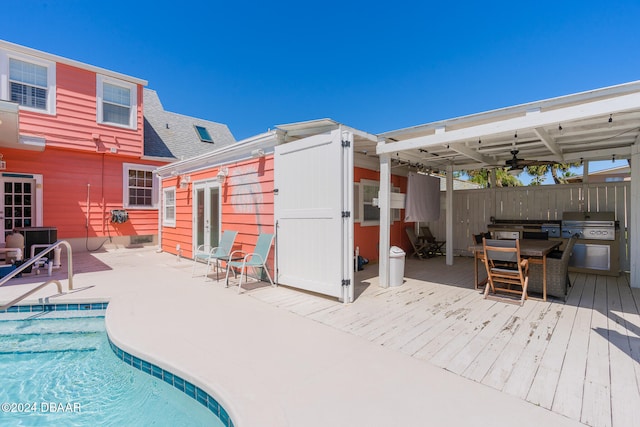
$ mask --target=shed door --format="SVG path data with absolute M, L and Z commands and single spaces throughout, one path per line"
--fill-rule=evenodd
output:
M 353 301 L 353 207 L 352 186 L 353 176 L 353 134 L 336 130 L 329 133 L 310 137 L 284 144 L 275 147 L 274 171 L 274 207 L 277 235 L 276 253 L 278 282 L 285 285 L 336 297 L 345 302 Z

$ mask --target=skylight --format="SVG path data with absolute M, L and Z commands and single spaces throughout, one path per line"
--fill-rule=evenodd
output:
M 214 142 L 207 128 L 200 126 L 194 125 L 196 131 L 201 141 L 204 142 L 210 143 L 214 143 Z

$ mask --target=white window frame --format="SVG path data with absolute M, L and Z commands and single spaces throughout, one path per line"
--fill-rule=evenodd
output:
M 355 196 L 354 204 L 358 204 L 358 219 L 354 218 L 354 222 L 360 222 L 360 226 L 379 226 L 380 222 L 379 220 L 364 220 L 364 206 L 373 203 L 365 202 L 364 199 L 364 186 L 371 186 L 375 187 L 379 190 L 380 185 L 379 181 L 365 179 L 361 179 L 357 187 L 357 195 L 356 195 L 354 186 L 354 198 Z M 393 223 L 401 220 L 401 209 L 391 209 L 391 222 Z M 391 191 L 398 194 L 401 190 L 397 187 L 392 186 Z
M 44 67 L 47 69 L 47 86 L 46 109 L 35 108 L 23 105 L 19 105 L 19 109 L 43 114 L 56 115 L 56 63 L 54 62 L 18 53 L 12 51 L 0 50 L 0 99 L 8 101 L 11 101 L 10 80 L 10 58 Z
M 123 163 L 123 208 L 128 209 L 153 210 L 158 209 L 158 193 L 159 179 L 155 174 L 153 175 L 151 192 L 152 202 L 151 206 L 141 205 L 133 205 L 129 204 L 129 171 L 132 170 L 153 171 L 158 167 L 151 165 L 136 164 L 128 163 Z
M 354 223 L 361 223 L 362 211 L 362 207 L 363 203 L 362 202 L 361 185 L 359 182 L 355 182 L 354 185 L 353 196 L 354 194 L 354 210 L 353 215 L 354 219 Z
M 170 227 L 176 227 L 176 211 L 177 205 L 176 201 L 177 187 L 175 186 L 163 188 L 163 203 L 162 201 L 163 209 L 163 226 Z M 169 204 L 167 196 L 169 194 L 173 194 L 173 204 Z M 173 215 L 168 215 L 167 210 L 168 207 L 173 207 Z
M 96 119 L 97 123 L 105 125 L 119 127 L 128 129 L 137 130 L 137 113 L 138 109 L 137 102 L 137 84 L 132 83 L 98 74 L 97 74 L 96 97 Z M 111 122 L 103 121 L 103 103 L 104 83 L 106 83 L 128 89 L 130 93 L 129 125 L 127 125 Z

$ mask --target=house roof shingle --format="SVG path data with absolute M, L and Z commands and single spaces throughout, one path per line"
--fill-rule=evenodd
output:
M 170 112 L 164 110 L 156 91 L 144 88 L 144 155 L 147 156 L 167 158 L 172 160 L 190 158 L 235 143 L 235 139 L 226 125 L 201 119 Z M 214 143 L 201 141 L 194 127 L 198 125 L 207 129 Z

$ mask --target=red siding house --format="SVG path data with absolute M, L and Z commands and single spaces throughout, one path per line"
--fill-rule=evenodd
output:
M 379 186 L 378 159 L 366 153 L 375 153 L 377 137 L 327 119 L 277 126 L 276 130 L 247 139 L 227 147 L 160 167 L 157 172 L 162 181 L 161 246 L 163 251 L 191 258 L 199 245 L 206 244 L 216 247 L 223 230 L 239 231 L 235 248 L 251 252 L 259 233 L 276 233 L 276 244 L 270 255 L 269 267 L 279 283 L 336 297 L 344 301 L 353 300 L 354 251 L 358 248 L 360 254 L 373 262 L 378 259 L 379 209 L 373 205 Z M 392 244 L 409 251 L 411 246 L 404 230 L 403 210 L 394 208 L 390 235 Z M 404 176 L 392 175 L 393 192 L 406 193 L 408 179 Z
M 11 229 L 25 227 L 51 227 L 56 229 L 58 239 L 67 239 L 75 250 L 94 250 L 105 244 L 128 245 L 155 241 L 158 230 L 158 181 L 152 172 L 157 167 L 198 151 L 180 149 L 180 138 L 170 135 L 160 136 L 151 122 L 161 120 L 164 128 L 171 127 L 172 114 L 164 112 L 155 92 L 146 90 L 144 80 L 0 40 L 0 183 L 0 245 Z M 153 106 L 153 120 L 144 116 L 144 103 L 149 97 Z M 200 141 L 196 141 L 201 151 L 214 149 L 214 141 Z M 226 126 L 213 124 L 222 128 L 224 144 L 234 141 Z M 197 129 L 193 123 L 189 133 L 192 139 L 197 139 Z M 113 211 L 120 211 L 120 215 L 113 218 Z

